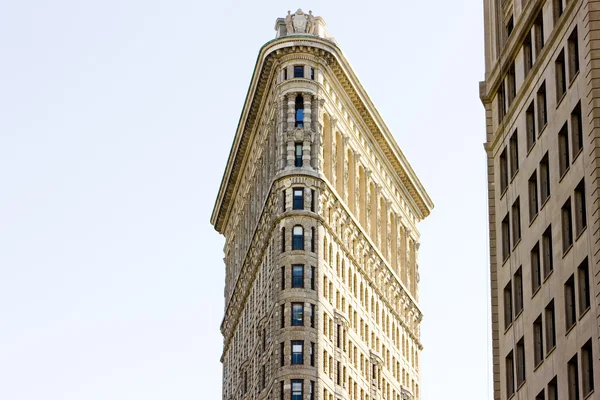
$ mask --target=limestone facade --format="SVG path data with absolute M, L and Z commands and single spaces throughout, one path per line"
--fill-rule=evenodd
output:
M 327 33 L 323 19 L 298 11 L 276 21 L 277 38 L 261 48 L 211 220 L 216 230 L 225 236 L 225 313 L 221 328 L 224 339 L 223 362 L 223 399 L 337 400 L 420 399 L 420 323 L 423 317 L 418 304 L 418 260 L 419 238 L 417 223 L 430 214 L 433 204 L 335 42 Z
M 600 223 L 597 161 L 600 155 L 598 144 L 600 121 L 600 2 L 583 0 L 484 0 L 486 67 L 485 81 L 480 83 L 480 96 L 486 111 L 486 144 L 488 180 L 491 295 L 494 399 L 534 399 L 539 400 L 600 398 L 599 332 L 600 310 L 598 299 L 600 280 Z

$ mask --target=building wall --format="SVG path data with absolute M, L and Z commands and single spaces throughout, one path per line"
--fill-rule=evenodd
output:
M 486 111 L 486 150 L 488 157 L 488 184 L 494 383 L 494 399 L 543 399 L 570 399 L 574 390 L 583 398 L 599 387 L 597 300 L 598 286 L 597 246 L 596 156 L 594 116 L 596 112 L 595 48 L 598 2 L 573 0 L 519 1 L 485 1 L 486 80 L 480 84 L 480 95 Z M 569 280 L 572 276 L 575 301 L 575 324 L 566 323 L 570 307 Z M 524 349 L 524 379 L 520 379 L 521 371 L 520 342 Z M 549 196 L 545 196 L 546 167 L 549 173 Z M 586 343 L 590 344 L 592 365 L 588 367 Z M 569 371 L 569 363 L 576 356 L 576 368 Z M 553 324 L 549 307 L 553 303 L 555 316 Z M 541 88 L 545 88 L 546 112 L 542 106 L 544 102 Z M 583 278 L 586 264 L 589 286 Z M 582 187 L 584 206 L 579 202 Z M 507 33 L 512 18 L 513 30 Z M 567 209 L 573 217 L 569 222 Z

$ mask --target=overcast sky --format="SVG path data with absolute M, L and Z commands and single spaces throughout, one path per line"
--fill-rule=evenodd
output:
M 33 1 L 5 1 L 0 7 L 0 394 L 2 400 L 95 400 L 220 399 L 222 339 L 218 330 L 223 312 L 224 265 L 222 251 L 224 240 L 210 225 L 209 220 L 260 46 L 274 37 L 274 20 L 299 7 L 322 16 L 435 203 L 434 212 L 419 226 L 422 235 L 420 257 L 423 356 L 421 361 L 423 399 L 491 400 L 488 314 L 487 206 L 484 111 L 478 97 L 478 82 L 484 78 L 482 0 L 386 1 L 230 1 L 175 0 Z

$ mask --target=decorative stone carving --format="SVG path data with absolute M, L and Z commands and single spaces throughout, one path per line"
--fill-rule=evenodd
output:
M 312 10 L 309 10 L 309 14 L 307 18 L 307 33 L 314 34 L 315 28 L 315 18 L 312 14 Z
M 294 32 L 294 29 L 292 19 L 291 11 L 289 10 L 288 9 L 288 13 L 286 17 L 285 16 L 285 21 L 287 32 L 288 35 Z
M 294 15 L 293 18 L 293 26 L 294 32 L 301 33 L 307 33 L 308 17 L 303 12 L 301 9 L 298 9 Z M 313 23 L 313 28 L 314 26 L 314 21 Z M 287 21 L 287 16 L 286 19 Z

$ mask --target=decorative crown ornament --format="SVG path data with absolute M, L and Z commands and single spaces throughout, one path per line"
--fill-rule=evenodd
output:
M 292 16 L 291 11 L 288 10 L 288 14 L 285 18 L 285 23 L 288 36 L 293 33 L 303 33 L 314 34 L 315 30 L 315 18 L 312 14 L 312 9 L 307 15 L 299 8 Z

